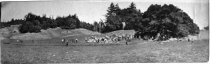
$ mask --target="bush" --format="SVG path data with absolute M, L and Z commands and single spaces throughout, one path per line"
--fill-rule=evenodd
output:
M 207 26 L 203 28 L 206 30 L 209 30 L 209 26 Z
M 38 25 L 33 24 L 31 21 L 26 21 L 26 22 L 22 24 L 19 28 L 19 30 L 21 33 L 25 33 L 30 32 L 31 33 L 36 32 L 34 33 L 41 32 L 41 27 Z

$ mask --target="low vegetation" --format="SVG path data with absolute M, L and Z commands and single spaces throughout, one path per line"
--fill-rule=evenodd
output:
M 209 30 L 209 26 L 207 26 L 203 28 L 206 30 Z

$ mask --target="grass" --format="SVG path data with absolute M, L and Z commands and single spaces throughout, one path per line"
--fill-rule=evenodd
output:
M 137 42 L 139 43 L 128 45 L 122 45 L 96 46 L 55 46 L 51 45 L 39 46 L 26 46 L 7 44 L 1 44 L 2 46 L 2 63 L 5 64 L 31 64 L 36 63 L 34 64 L 41 63 L 134 63 L 138 62 L 142 63 L 146 62 L 207 62 L 208 60 L 208 45 L 209 40 L 202 40 L 194 41 L 193 43 L 185 41 L 177 42 L 176 41 L 172 42 L 166 42 L 162 44 L 160 44 L 156 42 L 148 42 L 140 40 L 136 40 L 131 42 Z
M 23 44 L 24 45 L 16 45 L 15 41 L 13 40 L 5 39 L 1 41 L 1 63 L 4 64 L 28 64 L 49 63 L 143 63 L 160 62 L 165 63 L 178 62 L 178 63 L 182 62 L 186 63 L 197 62 L 208 62 L 209 60 L 209 41 L 208 37 L 206 37 L 201 40 L 197 40 L 192 42 L 185 41 L 181 41 L 177 42 L 178 41 L 164 42 L 165 43 L 161 44 L 158 42 L 154 41 L 134 40 L 131 41 L 132 44 L 126 45 L 125 44 L 115 45 L 110 44 L 108 45 L 79 45 L 65 46 L 60 43 L 61 38 L 48 39 L 42 40 L 25 40 Z M 90 35 L 79 35 L 77 36 L 68 37 L 66 38 L 71 39 L 78 38 L 80 42 L 84 42 L 84 37 L 88 37 Z M 9 44 L 3 44 L 5 43 L 11 43 Z M 205 35 L 207 34 L 202 34 Z

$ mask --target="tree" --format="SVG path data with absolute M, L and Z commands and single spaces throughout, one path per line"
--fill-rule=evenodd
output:
M 41 31 L 41 28 L 38 24 L 37 22 L 37 26 L 35 21 L 34 23 L 31 21 L 26 21 L 26 22 L 22 24 L 19 28 L 19 30 L 21 33 L 25 33 L 29 32 L 30 33 L 35 32 L 36 33 Z
M 63 29 L 73 29 L 81 27 L 80 26 L 80 24 L 79 26 L 80 22 L 76 15 L 71 16 L 73 15 L 69 15 L 66 17 L 57 17 L 55 21 L 56 21 L 58 27 L 61 27 Z M 79 24 L 77 24 L 78 22 Z
M 84 28 L 89 30 L 93 30 L 94 26 L 91 24 L 85 22 L 81 22 L 80 25 L 81 28 Z
M 198 27 L 188 15 L 180 9 L 175 6 L 171 4 L 168 5 L 164 4 L 163 6 L 155 4 L 156 5 L 151 4 L 153 5 L 149 6 L 148 10 L 144 12 L 143 17 L 142 23 L 144 24 L 144 29 L 141 29 L 144 31 L 138 32 L 141 30 L 137 30 L 137 33 L 141 33 L 140 34 L 141 37 L 148 36 L 146 39 L 155 38 L 153 37 L 158 37 L 158 40 L 166 40 L 172 37 L 176 38 L 179 37 L 186 37 L 188 35 L 194 35 L 199 33 L 199 29 Z M 156 36 L 159 34 L 161 36 Z
M 112 4 L 111 2 L 110 7 L 109 6 L 107 11 L 108 13 L 107 12 L 106 17 L 110 16 L 114 16 L 118 14 L 117 13 L 121 10 L 120 9 L 117 3 L 115 6 L 113 2 Z
M 185 24 L 179 24 L 178 27 L 177 37 L 179 38 L 188 36 L 190 34 L 189 31 L 190 28 Z
M 75 13 L 72 17 L 72 18 L 76 20 L 76 24 L 75 22 L 76 28 L 80 28 L 80 21 Z
M 209 30 L 209 26 L 207 26 L 203 28 L 206 30 Z
M 112 2 L 110 5 L 110 7 L 108 7 L 108 11 L 107 11 L 108 13 L 106 15 L 106 26 L 103 27 L 107 29 L 106 31 L 102 31 L 104 32 L 108 32 L 116 30 L 122 30 L 123 28 L 123 23 L 125 23 L 126 24 L 125 29 L 126 30 L 138 29 L 142 29 L 143 27 L 141 22 L 142 18 L 142 14 L 140 10 L 137 10 L 135 4 L 132 2 L 128 8 L 122 9 L 119 8 L 118 4 L 114 5 Z
M 101 21 L 100 19 L 99 24 L 99 32 L 103 32 L 101 31 L 106 30 L 105 28 L 105 24 L 102 19 Z
M 98 23 L 95 21 L 93 25 L 94 26 L 93 31 L 99 31 L 99 23 Z
M 123 20 L 121 21 L 126 23 L 126 27 L 125 28 L 126 30 L 130 30 L 138 28 L 142 28 L 141 24 L 142 24 L 141 22 L 142 18 L 142 14 L 140 10 L 137 10 L 135 4 L 132 2 L 129 7 L 124 9 L 121 11 L 121 15 L 120 15 L 122 19 Z
M 119 30 L 123 28 L 121 28 L 122 26 L 121 21 L 122 23 L 121 18 L 118 14 L 119 14 L 121 10 L 118 5 L 117 3 L 115 6 L 113 2 L 112 4 L 111 2 L 110 7 L 109 6 L 107 11 L 108 13 L 106 15 L 106 22 L 104 23 L 108 24 L 106 26 L 107 30 L 102 32 L 108 32 L 116 30 Z
M 129 8 L 134 9 L 136 9 L 136 7 L 134 3 L 132 2 L 129 7 Z
M 26 21 L 39 20 L 41 19 L 41 17 L 36 15 L 32 13 L 27 13 L 29 14 L 25 15 L 25 21 Z

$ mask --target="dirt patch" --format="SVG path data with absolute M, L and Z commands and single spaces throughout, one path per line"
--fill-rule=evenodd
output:
M 41 33 L 45 34 L 51 37 L 52 38 L 56 37 L 60 37 L 62 35 L 58 34 L 60 33 L 58 32 L 63 30 L 60 28 L 52 28 L 45 30 L 41 30 Z
M 21 34 L 14 36 L 11 37 L 11 39 L 15 39 L 28 40 L 37 40 L 48 39 L 52 38 L 48 35 L 47 35 L 39 33 L 24 33 L 26 34 Z
M 98 32 L 94 32 L 86 29 L 80 28 L 81 29 L 76 29 L 73 31 L 77 31 L 83 33 L 81 34 L 90 35 L 100 35 L 102 34 Z
M 28 33 L 15 35 L 10 38 L 12 39 L 16 39 L 29 40 L 33 40 L 48 39 L 60 37 L 68 37 L 80 35 L 100 35 L 101 33 L 91 31 L 86 29 L 81 29 L 83 28 L 77 29 L 69 30 L 58 28 L 52 28 L 45 30 L 41 30 L 41 32 L 37 33 Z
M 62 30 L 59 28 L 51 28 L 46 30 L 41 30 L 41 32 L 37 33 L 27 33 L 15 35 L 11 37 L 11 39 L 15 39 L 28 40 L 38 40 L 49 39 L 57 37 L 58 37 L 62 36 L 57 32 Z

